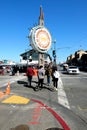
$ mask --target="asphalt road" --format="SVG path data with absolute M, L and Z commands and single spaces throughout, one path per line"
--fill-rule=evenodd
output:
M 1 91 L 5 91 L 8 81 L 10 81 L 11 85 L 11 91 L 10 95 L 7 95 L 2 98 L 0 98 L 0 130 L 11 130 L 11 128 L 15 128 L 20 125 L 22 125 L 21 127 L 23 127 L 23 125 L 27 125 L 30 129 L 31 130 L 47 130 L 49 127 L 49 130 L 60 130 L 57 128 L 60 128 L 64 130 L 87 130 L 87 120 L 86 116 L 87 112 L 86 95 L 87 89 L 86 84 L 87 82 L 86 77 L 87 76 L 82 74 L 78 76 L 70 76 L 66 74 L 62 74 L 60 71 L 61 75 L 61 79 L 59 81 L 59 87 L 58 92 L 53 90 L 53 86 L 47 86 L 46 83 L 46 77 L 44 81 L 45 81 L 44 87 L 42 90 L 36 91 L 35 92 L 35 88 L 37 84 L 37 79 L 35 76 L 33 79 L 32 86 L 30 89 L 27 85 L 27 80 L 26 76 L 21 75 L 19 76 L 0 76 L 0 89 Z M 84 104 L 86 106 L 83 108 Z M 83 88 L 80 86 L 84 86 Z M 77 92 L 78 90 L 78 94 L 76 94 Z
M 61 76 L 65 92 L 67 96 L 68 101 L 70 106 L 70 109 L 76 113 L 81 119 L 87 122 L 87 73 L 82 72 L 81 71 L 79 75 L 69 75 L 65 73 L 64 72 Z

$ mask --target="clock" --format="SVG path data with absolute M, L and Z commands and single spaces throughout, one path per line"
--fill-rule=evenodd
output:
M 34 27 L 31 31 L 30 36 L 31 40 L 30 41 L 33 48 L 38 51 L 44 53 L 42 52 L 46 52 L 50 49 L 52 40 L 51 41 L 51 36 L 49 32 L 45 27 L 41 26 L 36 26 L 38 27 Z
M 35 34 L 35 41 L 39 48 L 45 50 L 43 49 L 48 49 L 50 46 L 51 42 L 51 38 L 49 32 L 44 28 L 40 29 L 38 29 Z

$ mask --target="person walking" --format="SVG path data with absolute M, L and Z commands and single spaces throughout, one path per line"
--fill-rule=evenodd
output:
M 45 73 L 47 77 L 47 83 L 49 87 L 51 79 L 52 74 L 52 70 L 50 66 L 49 65 L 46 69 Z
M 40 66 L 38 70 L 38 87 L 37 85 L 36 89 L 42 89 L 44 80 L 45 72 L 45 71 L 43 67 L 44 66 Z
M 29 66 L 27 69 L 26 76 L 27 74 L 28 82 L 28 86 L 32 87 L 31 86 L 32 78 L 34 74 L 34 72 L 32 66 Z
M 53 85 L 55 90 L 57 91 L 58 89 L 58 82 L 60 75 L 56 67 L 53 72 Z

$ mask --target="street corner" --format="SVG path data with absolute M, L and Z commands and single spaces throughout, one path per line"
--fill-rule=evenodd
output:
M 8 95 L 7 97 L 2 99 L 1 103 L 3 104 L 18 105 L 18 106 L 23 105 L 23 107 L 20 107 L 20 112 L 19 110 L 15 116 L 14 114 L 14 119 L 15 125 L 13 125 L 13 128 L 18 127 L 20 124 L 21 123 L 17 117 L 19 117 L 20 114 L 22 117 L 22 122 L 26 123 L 30 128 L 35 127 L 36 130 L 38 126 L 39 129 L 41 129 L 43 123 L 43 126 L 44 130 L 52 130 L 50 129 L 56 130 L 54 129 L 59 130 L 70 130 L 70 129 L 64 119 L 50 107 L 45 104 L 39 100 L 38 101 L 35 97 L 34 99 L 32 98 L 27 98 L 22 96 L 11 94 L 13 95 Z M 12 113 L 15 109 L 10 109 L 9 107 L 8 110 L 9 112 L 9 108 Z M 17 111 L 19 109 L 19 108 L 19 107 L 15 106 L 15 108 L 18 108 Z M 55 128 L 54 125 L 54 121 L 55 123 Z M 8 127 L 12 128 L 11 126 Z M 18 126 L 16 125 L 19 124 Z M 47 123 L 47 128 L 46 126 Z M 24 106 L 25 104 L 25 108 Z M 15 117 L 16 116 L 16 119 Z
M 57 113 L 51 108 L 39 100 L 35 99 L 32 99 L 31 97 L 29 105 L 25 108 L 24 107 L 20 109 L 20 112 L 16 115 L 19 116 L 17 115 L 22 115 L 22 119 L 23 121 L 25 120 L 24 124 L 25 122 L 27 125 L 27 127 L 28 125 L 30 129 L 34 128 L 37 129 L 41 129 L 43 124 L 43 129 L 46 130 L 52 130 L 50 129 L 55 130 L 70 130 L 70 129 L 66 123 L 63 118 L 59 117 L 61 116 L 57 114 L 59 113 Z M 26 113 L 25 111 L 23 116 L 23 110 L 26 110 Z M 17 121 L 17 120 L 16 118 L 16 122 L 18 122 L 19 122 L 19 120 Z M 15 127 L 18 127 L 20 126 L 20 124 L 17 126 Z M 25 126 L 21 125 L 21 128 Z M 54 123 L 55 121 L 55 125 Z
M 46 120 L 48 123 L 48 120 L 53 119 L 54 120 L 56 125 L 55 126 L 57 127 L 54 127 L 50 128 L 51 124 L 50 125 L 48 129 L 45 130 L 70 130 L 69 126 L 68 125 L 62 117 L 54 110 L 50 107 L 45 104 L 39 100 L 33 99 L 30 100 L 37 103 L 34 111 L 34 115 L 32 116 L 34 121 L 33 122 L 29 122 L 29 124 L 36 124 L 38 120 L 38 116 L 40 116 L 40 118 L 43 118 L 43 114 L 39 114 L 43 111 L 45 112 L 43 112 L 45 116 L 44 120 L 45 119 L 45 121 L 44 121 L 46 124 Z M 48 119 L 49 116 L 50 119 Z M 35 115 L 36 113 L 36 117 Z M 52 123 L 51 121 L 50 123 Z

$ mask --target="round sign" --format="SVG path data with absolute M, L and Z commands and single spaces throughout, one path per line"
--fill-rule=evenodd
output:
M 33 28 L 32 29 L 30 33 L 30 42 L 32 47 L 36 50 L 42 53 L 46 52 L 50 49 L 51 45 L 52 42 L 50 33 L 49 32 L 45 27 L 41 26 L 37 26 Z

